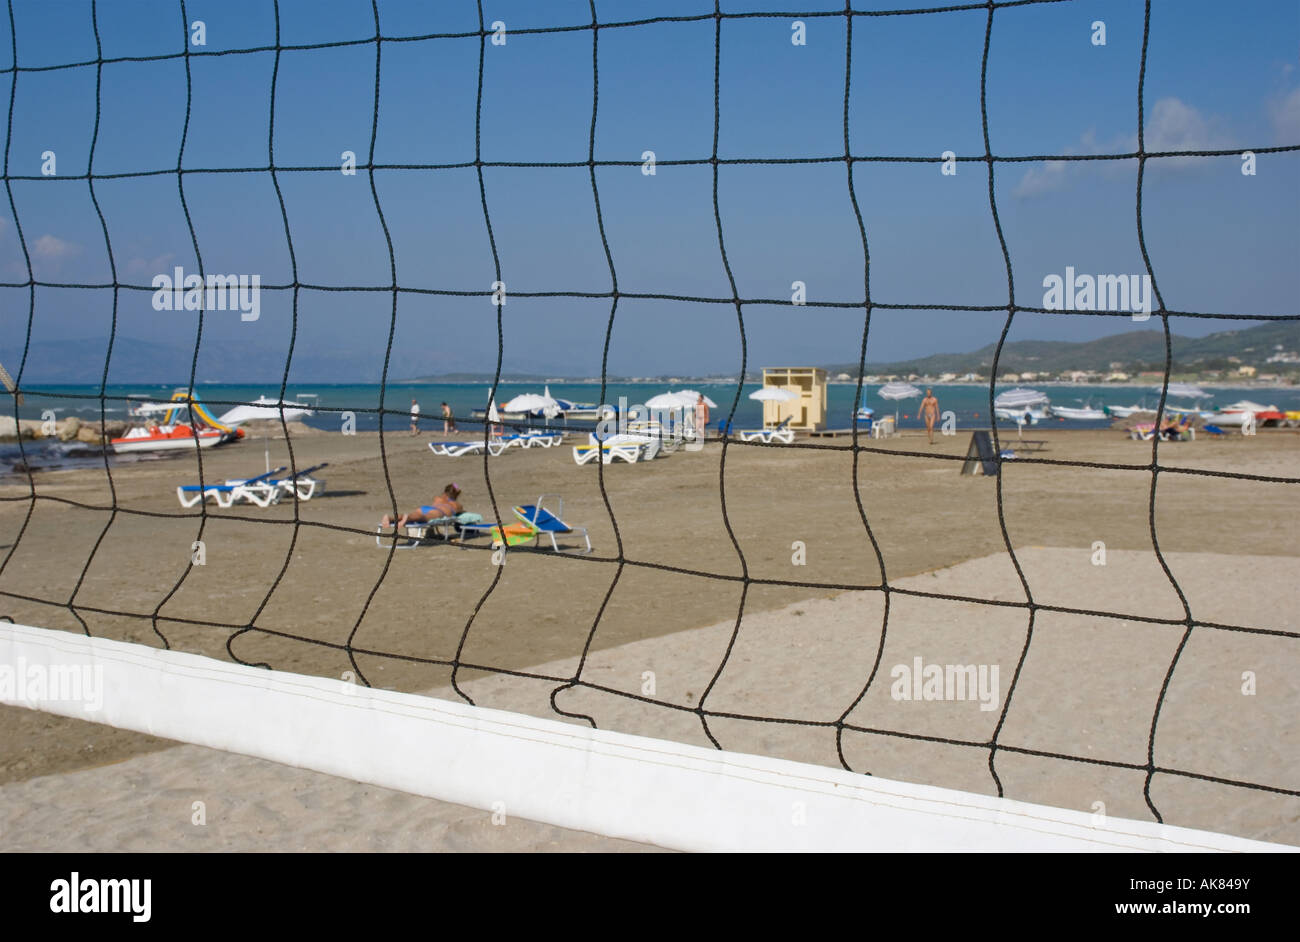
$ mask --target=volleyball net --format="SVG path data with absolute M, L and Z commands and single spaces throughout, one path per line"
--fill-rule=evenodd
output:
M 1018 474 L 1069 467 L 1146 475 L 1154 579 L 1177 600 L 1174 612 L 1156 613 L 1045 601 L 1033 580 L 1046 562 L 1015 545 L 1008 528 L 1003 476 L 984 494 L 1021 598 L 990 597 L 887 578 L 890 550 L 872 527 L 871 501 L 863 497 L 861 462 L 883 459 L 927 464 L 955 474 L 963 459 L 871 440 L 855 428 L 847 441 L 721 438 L 717 495 L 735 564 L 707 569 L 627 553 L 608 479 L 613 472 L 602 460 L 572 471 L 595 481 L 613 540 L 598 541 L 594 552 L 530 557 L 529 566 L 547 566 L 542 579 L 600 583 L 579 640 L 560 656 L 529 661 L 534 649 L 521 641 L 520 653 L 493 661 L 472 655 L 484 635 L 511 621 L 520 634 L 548 619 L 579 617 L 544 599 L 510 588 L 510 566 L 500 564 L 516 550 L 467 539 L 459 551 L 482 561 L 483 589 L 469 606 L 445 606 L 434 598 L 410 598 L 407 615 L 434 626 L 455 640 L 450 650 L 432 650 L 416 637 L 395 646 L 383 621 L 398 610 L 379 603 L 392 579 L 399 541 L 391 539 L 376 577 L 350 571 L 310 572 L 300 561 L 319 542 L 374 537 L 373 526 L 348 526 L 312 514 L 297 489 L 290 488 L 281 503 L 292 504 L 292 515 L 262 515 L 240 506 L 217 509 L 203 500 L 187 511 L 142 508 L 126 472 L 104 453 L 104 487 L 90 499 L 27 469 L 24 493 L 3 496 L 10 518 L 0 576 L 7 621 L 70 628 L 91 641 L 49 641 L 15 627 L 1 648 L 15 667 L 19 658 L 56 669 L 59 657 L 119 671 L 109 714 L 128 726 L 428 793 L 429 779 L 441 773 L 405 752 L 393 730 L 422 728 L 437 749 L 482 750 L 493 757 L 475 781 L 507 774 L 512 765 L 544 776 L 548 762 L 566 781 L 546 790 L 546 804 L 511 795 L 529 814 L 589 830 L 664 840 L 662 831 L 626 823 L 637 815 L 611 798 L 630 789 L 642 809 L 657 807 L 656 815 L 672 816 L 656 786 L 679 799 L 681 791 L 715 775 L 719 792 L 785 822 L 800 801 L 818 801 L 853 780 L 863 789 L 857 811 L 839 807 L 834 799 L 823 807 L 814 838 L 801 830 L 788 846 L 836 846 L 834 821 L 859 821 L 848 833 L 896 828 L 886 846 L 906 846 L 908 835 L 932 826 L 933 847 L 952 823 L 934 808 L 953 799 L 953 793 L 899 786 L 884 779 L 907 778 L 906 767 L 923 753 L 960 755 L 967 771 L 943 781 L 989 797 L 967 796 L 954 817 L 975 823 L 969 833 L 972 848 L 993 834 L 1012 834 L 1005 846 L 1032 846 L 1031 806 L 997 801 L 1022 797 L 1006 785 L 1005 768 L 1020 761 L 1050 765 L 1066 783 L 1078 768 L 1113 777 L 1110 788 L 1135 789 L 1153 823 L 1268 833 L 1268 827 L 1219 811 L 1192 820 L 1166 820 L 1158 794 L 1212 786 L 1248 815 L 1281 815 L 1300 798 L 1300 783 L 1283 763 L 1199 766 L 1197 749 L 1170 746 L 1199 736 L 1183 718 L 1161 723 L 1171 690 L 1186 698 L 1179 666 L 1241 642 L 1263 644 L 1250 655 L 1298 665 L 1300 632 L 1284 611 L 1270 620 L 1267 606 L 1241 609 L 1241 619 L 1197 612 L 1200 588 L 1183 586 L 1161 548 L 1157 489 L 1168 481 L 1216 479 L 1226 488 L 1247 483 L 1291 500 L 1300 477 L 1187 467 L 1183 462 L 1161 462 L 1168 447 L 1157 434 L 1141 458 L 1123 464 L 1042 456 L 1015 457 Z M 1151 315 L 1163 324 L 1165 363 L 1157 423 L 1164 415 L 1173 363 L 1170 318 L 1295 322 L 1297 315 L 1168 310 L 1144 240 L 1143 191 L 1149 165 L 1240 156 L 1242 150 L 1147 150 L 1144 137 L 1147 54 L 1153 27 L 1150 2 L 1142 20 L 1141 58 L 1135 64 L 1136 148 L 1131 153 L 996 155 L 985 94 L 993 41 L 1000 21 L 1022 7 L 1057 4 L 1059 0 L 965 3 L 929 9 L 854 9 L 852 2 L 840 11 L 724 10 L 720 1 L 711 9 L 679 16 L 612 19 L 592 3 L 588 21 L 516 28 L 494 20 L 488 7 L 477 6 L 477 29 L 406 36 L 385 31 L 381 4 L 372 4 L 373 29 L 344 41 L 282 43 L 278 3 L 275 6 L 275 42 L 211 50 L 195 44 L 195 13 L 181 1 L 175 14 L 176 52 L 129 57 L 104 56 L 100 38 L 105 9 L 92 4 L 96 58 L 59 64 L 25 65 L 23 38 L 10 3 L 13 64 L 0 72 L 10 79 L 9 126 L 33 75 L 74 70 L 94 74 L 95 116 L 86 173 L 58 177 L 19 171 L 27 164 L 6 148 L 4 184 L 27 276 L 0 285 L 25 297 L 25 310 L 7 312 L 9 338 L 24 336 L 19 355 L 6 364 L 14 376 L 10 394 L 15 427 L 20 392 L 43 403 L 82 395 L 33 388 L 23 381 L 45 290 L 59 289 L 92 292 L 112 312 L 102 372 L 82 381 L 98 383 L 101 433 L 117 400 L 107 391 L 120 311 L 158 294 L 159 284 L 134 282 L 122 247 L 110 238 L 110 222 L 97 194 L 106 179 L 173 178 L 197 269 L 193 286 L 179 274 L 172 290 L 177 310 L 194 310 L 196 328 L 188 384 L 195 389 L 206 323 L 219 307 L 201 296 L 213 292 L 188 192 L 205 175 L 236 175 L 275 194 L 293 277 L 286 283 L 259 283 L 258 290 L 287 297 L 294 338 L 312 317 L 308 300 L 313 291 L 381 298 L 388 315 L 373 330 L 386 335 L 380 403 L 330 404 L 325 412 L 373 415 L 380 433 L 371 484 L 394 516 L 402 511 L 384 434 L 402 432 L 410 419 L 404 391 L 390 390 L 394 341 L 405 300 L 476 305 L 496 320 L 499 353 L 486 407 L 503 383 L 504 301 L 548 297 L 608 305 L 601 362 L 601 403 L 609 385 L 608 360 L 622 306 L 639 300 L 702 308 L 721 305 L 733 313 L 741 339 L 738 366 L 741 379 L 716 415 L 733 419 L 740 405 L 747 362 L 746 311 L 778 304 L 861 316 L 857 399 L 862 391 L 874 321 L 887 312 L 960 311 L 1004 317 L 990 373 L 987 416 L 993 414 L 999 357 L 1018 316 L 1130 316 L 1130 311 L 1067 311 L 1018 303 L 1009 247 L 999 217 L 999 170 L 1029 164 L 1059 166 L 1083 161 L 1135 161 L 1137 239 L 1153 299 Z M 646 159 L 640 154 L 625 159 L 598 158 L 603 43 L 613 33 L 674 26 L 710 29 L 713 37 L 713 152 L 657 160 L 659 169 L 702 167 L 710 174 L 716 240 L 730 292 L 723 297 L 620 291 L 617 259 L 606 232 L 601 175 L 619 169 L 640 174 Z M 275 158 L 282 57 L 318 48 L 372 50 L 374 87 L 370 146 L 353 154 L 347 168 L 366 181 L 391 278 L 385 284 L 319 285 L 299 278 L 296 237 L 283 183 L 292 177 L 340 174 L 339 165 L 283 166 Z M 988 208 L 1005 270 L 1008 297 L 1003 305 L 906 303 L 875 297 L 870 278 L 871 218 L 858 195 L 857 176 L 864 168 L 881 164 L 931 165 L 937 175 L 946 163 L 987 177 Z M 854 40 L 878 18 L 935 18 L 956 15 L 983 15 L 983 45 L 979 53 L 983 153 L 908 155 L 852 152 Z M 718 199 L 718 181 L 738 166 L 839 167 L 861 244 L 862 296 L 843 300 L 742 297 L 728 257 L 729 228 Z M 788 33 L 793 21 L 843 36 L 843 83 L 824 93 L 843 103 L 843 153 L 742 158 L 719 156 L 726 35 L 738 23 L 766 23 Z M 754 454 L 823 454 L 839 462 L 854 501 L 852 550 L 879 579 L 833 581 L 759 576 L 730 522 L 728 468 Z M 554 34 L 590 35 L 592 106 L 585 161 L 484 161 L 481 147 L 485 77 L 500 46 Z M 492 173 L 514 169 L 587 171 L 608 291 L 532 291 L 507 272 L 494 234 Z M 657 692 L 653 675 L 633 685 L 609 680 L 597 669 L 607 642 L 604 619 L 633 573 L 658 579 L 713 583 L 739 600 L 732 620 L 707 645 L 713 660 L 693 675 L 704 680 L 669 698 Z M 388 51 L 404 45 L 460 43 L 477 47 L 474 159 L 461 162 L 384 164 L 375 161 Z M 743 675 L 744 652 L 755 636 L 778 642 L 780 633 L 753 629 L 753 599 L 771 590 L 870 598 L 868 630 L 858 626 L 835 641 L 844 660 L 828 699 L 806 687 L 785 700 L 786 710 L 756 710 L 729 678 Z M 386 174 L 471 173 L 494 282 L 477 291 L 403 284 L 378 180 Z M 1140 730 L 1145 756 L 1109 754 L 1095 743 L 1027 745 L 1010 734 L 1084 667 L 1065 659 L 1070 647 L 1061 639 L 1080 618 L 1144 659 L 1127 691 L 1137 705 L 1116 719 Z M 96 173 L 104 74 L 116 66 L 182 62 L 186 77 L 186 123 L 174 167 L 133 173 Z M 271 56 L 267 160 L 259 165 L 216 170 L 189 167 L 185 142 L 189 139 L 192 63 L 214 59 L 233 71 L 249 56 Z M 84 187 L 102 232 L 112 276 L 108 281 L 76 283 L 36 278 L 34 233 L 40 228 L 15 194 L 19 186 Z M 283 558 L 271 567 L 260 563 L 249 617 L 222 618 L 219 597 L 206 615 L 177 614 L 173 600 L 181 596 L 204 564 L 202 549 L 214 543 L 284 546 Z M 362 600 L 350 631 L 312 634 L 267 617 L 289 585 L 319 578 Z M 59 514 L 87 510 L 86 551 L 61 553 L 66 572 L 61 593 L 14 583 L 14 572 L 32 573 L 24 557 L 50 541 L 49 527 L 68 526 Z M 605 798 L 584 813 L 570 813 L 562 795 L 587 787 L 560 757 L 568 749 L 638 752 L 597 789 Z M 871 709 L 881 698 L 979 701 L 984 707 L 959 719 L 897 729 L 878 725 Z M 490 510 L 483 526 L 503 529 L 513 521 L 499 482 L 488 419 L 459 421 L 482 438 L 481 469 Z M 496 704 L 531 704 L 540 696 L 552 718 L 573 727 L 520 718 L 509 735 L 507 713 L 483 719 L 486 739 L 463 736 L 484 697 Z M 183 561 L 161 566 L 141 546 L 139 558 L 120 552 L 124 533 L 135 541 L 153 528 L 170 540 L 182 529 L 192 536 Z M 1096 809 L 1059 814 L 1048 830 L 1068 835 L 1061 846 L 1106 845 L 1114 831 L 1098 830 Z M 658 764 L 642 742 L 596 731 L 599 704 L 618 701 L 633 728 L 611 733 L 640 733 L 689 745 L 666 745 Z M 303 697 L 301 722 L 327 736 L 331 723 L 356 751 L 348 757 L 305 746 L 302 726 L 295 725 L 294 691 Z M 925 665 L 906 636 L 919 623 L 937 650 L 947 646 L 970 663 Z M 393 671 L 402 690 L 438 688 L 456 707 L 422 706 L 389 689 Z M 812 773 L 779 759 L 737 759 L 731 751 L 794 755 L 827 766 Z M 200 487 L 227 486 L 215 478 L 209 453 L 193 449 L 194 475 Z M 1159 831 L 1122 821 L 1125 842 L 1156 850 Z M 305 467 L 295 450 L 296 433 L 281 411 L 288 476 Z M 459 779 L 438 796 L 474 804 L 491 800 Z M 217 639 L 229 662 L 223 666 L 170 650 L 202 648 Z M 1286 749 L 1293 727 L 1265 732 L 1264 752 Z M 344 684 L 303 675 L 331 670 L 316 665 L 347 661 Z M 771 790 L 734 798 L 734 781 L 760 777 Z M 291 340 L 280 377 L 279 400 L 288 395 L 295 347 Z M 884 823 L 860 811 L 875 800 L 902 816 Z M 1249 149 L 1259 160 L 1300 150 L 1300 144 Z M 10 703 L 32 702 L 19 694 L 17 673 L 0 698 Z M 984 630 L 997 641 L 963 647 L 956 635 L 977 636 Z M 266 712 L 249 715 L 237 690 L 258 688 L 249 698 Z M 801 773 L 821 798 L 789 791 Z M 196 706 L 185 685 L 211 693 L 207 707 Z M 123 574 L 114 593 L 100 576 L 119 567 Z M 996 424 L 991 425 L 995 462 L 1005 462 Z M 792 659 L 780 673 L 810 684 Z M 712 747 L 726 757 L 712 767 L 699 748 Z M 322 614 L 295 602 L 304 625 Z M 132 581 L 128 573 L 144 569 L 152 589 Z M 699 834 L 709 829 L 703 813 L 687 826 Z M 495 752 L 488 739 L 511 738 L 511 748 Z M 325 609 L 338 600 L 326 592 L 313 604 Z M 806 735 L 812 745 L 790 746 L 789 735 Z M 209 408 L 243 403 L 203 397 Z M 446 683 L 419 686 L 421 671 Z M 795 706 L 802 700 L 816 703 L 817 716 Z M 369 735 L 385 748 L 358 746 Z M 654 604 L 644 603 L 643 618 L 654 619 Z M 1017 767 L 1019 781 L 1040 773 Z M 264 684 L 250 679 L 272 669 Z M 731 840 L 744 830 L 732 821 Z

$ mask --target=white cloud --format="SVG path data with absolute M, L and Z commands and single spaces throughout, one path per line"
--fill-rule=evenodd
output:
M 1300 143 L 1300 86 L 1274 101 L 1269 109 L 1277 143 L 1281 145 L 1292 145 Z
M 1068 162 L 1062 161 L 1049 161 L 1043 163 L 1031 165 L 1013 191 L 1015 197 L 1033 197 L 1059 189 L 1063 186 Z
M 127 264 L 127 272 L 133 274 L 156 274 L 166 272 L 170 274 L 169 264 L 176 256 L 174 252 L 168 252 L 152 258 L 132 257 Z
M 1208 117 L 1176 97 L 1166 97 L 1154 103 L 1144 127 L 1144 148 L 1146 152 L 1223 150 L 1233 146 L 1229 138 L 1219 130 L 1220 120 Z M 1012 192 L 1015 197 L 1030 198 L 1064 187 L 1069 177 L 1091 170 L 1114 173 L 1117 169 L 1132 174 L 1132 164 L 1120 161 L 1050 161 L 1030 166 Z M 1098 143 L 1094 128 L 1081 134 L 1078 142 L 1062 150 L 1065 156 L 1136 153 L 1137 149 L 1137 134 L 1119 136 L 1108 142 Z M 1164 157 L 1148 162 L 1147 169 L 1194 166 L 1204 161 L 1196 157 Z M 1300 123 L 1300 98 L 1293 104 L 1297 112 L 1295 120 Z
M 35 255 L 41 258 L 53 260 L 61 259 L 76 254 L 78 247 L 75 243 L 68 242 L 50 234 L 45 234 L 36 239 L 33 245 L 33 251 Z
M 1163 98 L 1155 103 L 1145 127 L 1144 141 L 1146 151 L 1193 151 L 1222 149 L 1230 146 L 1224 137 L 1213 129 L 1213 122 L 1198 111 L 1177 98 Z M 1170 158 L 1178 161 L 1185 158 Z

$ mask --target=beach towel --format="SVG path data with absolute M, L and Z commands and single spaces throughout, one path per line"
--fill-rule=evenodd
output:
M 515 546 L 532 540 L 537 533 L 534 528 L 525 524 L 511 524 L 504 527 L 504 541 L 506 546 Z M 492 544 L 493 548 L 500 546 L 503 541 L 502 536 L 502 529 L 494 526 L 491 530 Z

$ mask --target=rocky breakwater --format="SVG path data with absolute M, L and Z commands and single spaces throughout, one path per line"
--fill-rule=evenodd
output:
M 109 439 L 123 435 L 126 429 L 126 423 L 119 421 L 106 423 L 102 428 L 99 423 L 84 422 L 74 416 L 55 421 L 30 420 L 26 419 L 16 420 L 11 416 L 0 416 L 0 442 L 18 441 L 19 437 L 25 440 L 44 440 L 66 442 L 75 441 L 91 445 L 102 445 Z

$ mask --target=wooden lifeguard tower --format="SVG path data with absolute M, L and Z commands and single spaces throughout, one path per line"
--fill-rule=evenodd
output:
M 827 407 L 827 370 L 820 368 L 811 367 L 807 368 L 763 368 L 763 385 L 796 393 L 798 397 L 781 402 L 775 401 L 763 401 L 764 427 L 773 427 L 790 417 L 789 428 L 804 430 L 820 430 L 825 426 Z

